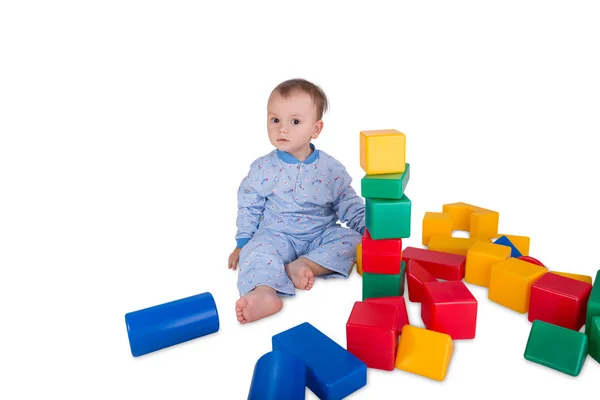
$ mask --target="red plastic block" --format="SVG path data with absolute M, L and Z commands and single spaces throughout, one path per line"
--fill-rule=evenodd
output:
M 412 247 L 406 247 L 402 253 L 402 258 L 406 263 L 410 260 L 415 260 L 435 278 L 450 281 L 461 281 L 465 275 L 466 256 L 436 251 L 427 249 L 423 249 Z
M 530 300 L 528 314 L 529 321 L 539 320 L 573 330 L 579 331 L 585 323 L 586 315 L 587 305 L 592 289 L 592 285 L 586 282 L 579 281 L 549 272 L 544 275 L 533 283 L 530 293 Z
M 373 298 L 369 298 L 364 301 L 369 302 L 383 304 L 388 304 L 392 305 L 397 306 L 397 320 L 396 331 L 399 336 L 404 325 L 410 324 L 406 306 L 405 300 L 403 296 L 391 296 L 389 297 Z
M 532 257 L 528 256 L 520 256 L 516 258 L 533 264 L 546 268 L 540 261 Z
M 370 368 L 386 370 L 394 370 L 395 357 L 398 343 L 398 334 L 397 330 L 398 322 L 398 306 L 394 305 L 371 302 L 355 302 L 353 308 L 346 325 L 347 350 L 361 360 Z
M 408 261 L 406 274 L 407 276 L 407 283 L 408 287 L 409 301 L 414 302 L 422 302 L 424 294 L 423 282 L 434 282 L 438 280 L 425 269 L 415 260 L 412 259 Z
M 402 252 L 402 239 L 385 239 L 375 240 L 371 238 L 369 231 L 365 229 L 362 240 L 362 272 L 385 274 L 399 274 L 401 270 Z
M 478 302 L 462 281 L 449 281 L 445 282 L 424 282 L 425 297 L 422 303 L 421 312 L 422 320 L 427 329 L 448 334 L 454 339 L 474 339 L 476 332 L 477 310 Z

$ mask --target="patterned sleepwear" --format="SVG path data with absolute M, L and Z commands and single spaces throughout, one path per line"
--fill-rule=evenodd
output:
M 279 295 L 294 295 L 295 289 L 283 266 L 303 256 L 332 271 L 326 278 L 347 277 L 356 259 L 356 246 L 361 242 L 365 224 L 365 209 L 364 202 L 351 186 L 352 179 L 342 164 L 324 151 L 317 150 L 312 143 L 313 152 L 303 163 L 287 152 L 275 150 L 253 162 L 247 175 L 242 181 L 238 191 L 238 208 L 236 240 L 237 247 L 241 249 L 238 276 L 238 289 L 241 296 L 261 285 L 267 285 L 277 290 Z M 338 220 L 348 226 L 339 225 Z

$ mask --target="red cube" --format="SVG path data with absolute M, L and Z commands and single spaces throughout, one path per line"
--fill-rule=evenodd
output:
M 370 368 L 392 371 L 395 367 L 394 365 L 398 342 L 398 306 L 390 304 L 385 304 L 374 302 L 359 302 L 355 303 L 346 325 L 347 350 L 361 360 Z
M 406 274 L 407 276 L 407 283 L 408 287 L 409 301 L 414 302 L 421 302 L 424 295 L 424 290 L 423 286 L 424 282 L 435 282 L 438 280 L 425 269 L 415 260 L 413 259 L 408 261 Z
M 415 260 L 432 275 L 438 279 L 449 281 L 460 281 L 464 278 L 465 274 L 466 256 L 438 251 L 412 247 L 407 247 L 402 252 L 402 258 L 406 263 L 410 260 Z
M 528 321 L 539 320 L 573 330 L 579 331 L 585 323 L 587 306 L 592 288 L 591 284 L 549 272 L 544 275 L 534 282 L 531 288 L 528 315 Z
M 368 229 L 365 229 L 362 240 L 362 271 L 367 273 L 388 274 L 398 274 L 401 272 L 402 250 L 402 239 L 389 239 L 373 240 L 370 235 Z
M 451 336 L 453 340 L 458 339 L 473 339 L 476 333 L 477 311 L 478 304 L 476 299 L 462 281 L 447 281 L 443 282 L 424 282 L 424 288 L 425 294 L 421 309 L 421 317 L 423 322 L 427 329 L 447 334 Z
M 373 298 L 369 298 L 364 301 L 368 302 L 384 304 L 389 304 L 394 305 L 398 307 L 397 318 L 397 322 L 396 331 L 399 336 L 404 325 L 410 324 L 407 310 L 404 297 L 402 296 L 391 296 L 389 297 Z

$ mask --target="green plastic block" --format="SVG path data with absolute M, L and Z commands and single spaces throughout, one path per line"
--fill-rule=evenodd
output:
M 404 194 L 401 199 L 390 199 L 366 198 L 365 224 L 370 232 L 371 238 L 376 240 L 383 239 L 409 238 L 411 231 L 411 215 L 412 201 Z
M 600 362 L 600 317 L 593 317 L 591 323 L 589 345 L 589 355 L 597 361 Z
M 363 272 L 362 279 L 362 289 L 363 295 L 362 297 L 363 301 L 368 298 L 375 298 L 393 296 L 404 296 L 405 280 L 405 262 L 401 261 L 401 270 L 399 274 L 380 274 Z
M 371 175 L 365 175 L 361 181 L 361 193 L 362 197 L 367 198 L 397 199 L 401 199 L 403 195 L 410 178 L 410 164 L 406 163 L 405 171 L 402 173 Z
M 573 376 L 578 376 L 588 355 L 588 337 L 583 333 L 538 320 L 534 320 L 531 329 L 524 355 L 525 359 Z
M 588 301 L 586 316 L 585 333 L 590 339 L 591 323 L 593 317 L 600 317 L 600 285 L 599 281 L 600 277 L 600 270 L 598 270 L 595 278 L 593 283 L 593 287 Z

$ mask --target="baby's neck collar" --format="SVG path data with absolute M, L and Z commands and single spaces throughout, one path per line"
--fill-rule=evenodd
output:
M 296 164 L 300 163 L 309 164 L 313 163 L 318 157 L 319 151 L 315 148 L 314 144 L 310 143 L 310 148 L 312 149 L 312 153 L 307 157 L 307 159 L 302 162 L 297 158 L 289 153 L 284 151 L 278 150 L 277 151 L 278 158 L 285 162 L 289 164 Z

